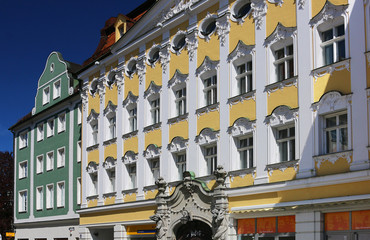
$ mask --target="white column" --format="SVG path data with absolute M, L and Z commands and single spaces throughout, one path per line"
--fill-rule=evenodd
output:
M 138 190 L 137 195 L 137 200 L 142 200 L 145 198 L 143 190 L 143 188 L 145 185 L 146 181 L 146 177 L 147 177 L 145 173 L 146 165 L 146 160 L 143 155 L 145 144 L 145 135 L 143 131 L 145 121 L 144 120 L 146 116 L 145 113 L 145 103 L 146 99 L 144 98 L 145 86 L 146 77 L 144 74 L 142 82 L 139 83 L 139 94 L 137 102 L 138 102 L 137 107 L 137 111 L 138 143 L 138 149 L 137 172 L 137 186 Z M 145 51 L 145 45 L 140 48 L 140 52 L 141 52 Z
M 218 81 L 219 85 L 219 100 L 220 122 L 220 131 L 219 135 L 220 137 L 218 149 L 218 165 L 222 165 L 226 171 L 232 170 L 229 164 L 230 150 L 229 135 L 227 131 L 229 126 L 229 105 L 227 102 L 229 95 L 229 81 L 230 77 L 229 72 L 229 65 L 227 61 L 228 56 L 229 52 L 229 32 L 230 28 L 228 8 L 228 1 L 220 0 L 220 8 L 218 11 L 218 15 L 221 16 L 217 21 L 218 27 L 217 31 L 218 31 L 220 42 L 220 48 L 219 77 Z
M 87 206 L 87 199 L 86 201 L 87 193 L 87 184 L 88 178 L 86 170 L 87 164 L 87 150 L 86 152 L 87 146 L 88 137 L 87 132 L 87 128 L 88 106 L 88 86 L 87 88 L 88 83 L 88 79 L 84 79 L 84 86 L 85 84 L 83 91 L 81 95 L 82 101 L 82 120 L 81 141 L 82 145 L 81 150 L 82 155 L 81 164 L 81 187 L 82 191 L 81 208 L 86 208 Z
M 69 108 L 69 145 L 68 149 L 69 153 L 68 160 L 68 215 L 70 215 L 74 214 L 73 208 L 75 200 L 74 202 L 74 198 L 73 200 L 74 192 L 78 190 L 74 184 L 74 180 L 75 176 L 74 177 L 73 171 L 75 160 L 77 163 L 77 159 L 74 159 L 74 143 L 75 145 L 74 138 L 74 109 L 76 102 L 73 102 Z
M 115 203 L 123 203 L 123 197 L 122 193 L 123 187 L 124 171 L 124 167 L 122 159 L 123 155 L 123 141 L 122 137 L 123 133 L 123 108 L 122 106 L 124 90 L 124 84 L 123 79 L 124 75 L 123 70 L 124 58 L 120 57 L 118 60 L 117 73 L 121 79 L 120 81 L 117 81 L 117 92 L 118 90 L 117 99 L 116 121 L 117 131 L 117 154 L 116 177 L 116 196 Z
M 365 46 L 364 5 L 363 1 L 350 0 L 348 9 L 349 11 L 349 41 L 351 72 L 351 89 L 353 94 L 352 97 L 352 116 L 348 116 L 352 119 L 352 126 L 347 126 L 352 128 L 352 138 L 353 160 L 350 167 L 351 170 L 361 170 L 370 168 L 368 157 L 368 152 L 367 147 L 368 143 L 367 128 L 367 111 L 364 110 L 367 103 L 366 88 L 367 87 L 366 80 L 366 71 Z
M 169 74 L 169 67 L 167 71 L 162 71 L 162 90 L 160 94 L 160 113 L 162 125 L 161 123 L 162 139 L 161 138 L 162 143 L 162 150 L 160 158 L 160 174 L 167 182 L 171 181 L 170 176 L 171 178 L 171 172 L 170 174 L 172 164 L 169 162 L 171 159 L 167 147 L 169 140 L 169 126 L 167 123 L 169 116 L 169 93 L 170 89 L 167 86 L 170 77 Z M 166 31 L 162 37 L 163 40 L 162 45 L 166 45 L 170 44 L 169 39 L 169 31 Z
M 34 172 L 35 174 L 34 167 L 34 146 L 35 130 L 36 126 L 32 124 L 31 128 L 31 132 L 30 141 L 31 145 L 30 154 L 30 158 L 28 164 L 29 168 L 30 182 L 30 189 L 28 198 L 29 200 L 29 206 L 30 212 L 29 219 L 33 219 L 34 217 L 34 193 Z
M 298 128 L 299 136 L 295 143 L 298 145 L 300 162 L 299 163 L 299 171 L 296 178 L 305 178 L 315 176 L 315 168 L 312 156 L 314 155 L 313 145 L 314 129 L 313 114 L 311 109 L 311 105 L 313 100 L 313 79 L 310 75 L 312 67 L 312 53 L 311 49 L 312 43 L 312 37 L 311 30 L 308 26 L 311 10 L 311 3 L 307 2 L 306 4 L 301 6 L 298 4 L 296 5 L 297 11 L 297 43 L 296 47 L 298 52 L 298 59 L 294 62 L 297 63 L 298 87 L 298 99 L 299 107 Z
M 323 216 L 321 212 L 313 212 L 309 211 L 311 212 L 304 212 L 296 213 L 295 217 L 296 225 L 296 239 L 303 240 L 321 240 L 323 235 Z
M 197 134 L 197 117 L 196 113 L 197 103 L 197 79 L 195 74 L 197 67 L 197 42 L 196 43 L 191 51 L 193 53 L 189 53 L 189 71 L 187 88 L 187 95 L 188 119 L 189 135 L 187 155 L 187 171 L 193 171 L 199 177 L 198 161 L 199 161 L 197 154 L 197 145 L 195 142 L 195 138 Z M 195 14 L 189 18 L 189 26 L 187 30 L 191 36 L 186 36 L 189 37 L 194 38 L 194 40 L 198 41 L 195 33 L 197 25 L 197 17 Z
M 104 159 L 104 139 L 105 133 L 104 124 L 104 120 L 105 98 L 105 88 L 104 83 L 98 83 L 103 85 L 100 89 L 99 91 L 100 103 L 98 126 L 99 140 L 99 158 L 98 179 L 98 206 L 102 206 L 104 203 L 103 192 L 104 194 L 104 180 L 106 176 L 105 171 L 103 167 Z M 105 66 L 103 65 L 100 69 L 100 77 L 99 82 L 104 77 L 105 73 Z
M 259 14 L 261 15 L 256 17 L 255 43 L 255 52 L 256 50 L 255 59 L 256 71 L 255 75 L 256 79 L 256 146 L 256 175 L 255 184 L 262 184 L 268 182 L 268 174 L 265 169 L 268 162 L 268 151 L 267 147 L 268 137 L 267 127 L 264 122 L 265 118 L 267 114 L 267 97 L 264 91 L 265 87 L 267 84 L 267 66 L 262 63 L 266 63 L 267 51 L 263 44 L 266 36 L 266 20 L 263 14 Z
M 122 240 L 127 238 L 126 230 L 125 226 L 120 224 L 116 224 L 114 227 L 114 240 Z

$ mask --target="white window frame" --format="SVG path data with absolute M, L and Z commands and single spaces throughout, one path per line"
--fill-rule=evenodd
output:
M 129 181 L 129 186 L 127 186 L 131 189 L 133 189 L 137 188 L 137 166 L 136 161 L 135 163 L 127 164 L 127 166 L 130 182 Z
M 39 154 L 36 158 L 36 173 L 38 174 L 43 173 L 44 169 L 44 156 L 42 153 L 40 156 Z
M 58 115 L 58 133 L 60 133 L 66 131 L 66 113 L 62 113 Z
M 47 136 L 48 138 L 54 135 L 55 129 L 55 127 L 54 118 L 50 119 L 47 122 Z
M 199 147 L 198 154 L 198 159 L 200 159 L 200 161 L 198 161 L 199 176 L 208 176 L 212 174 L 213 172 L 217 167 L 219 156 L 219 149 L 220 149 L 218 145 L 219 132 L 213 131 L 213 130 L 209 128 L 204 128 L 196 138 L 195 140 Z M 208 156 L 206 150 L 212 147 L 216 147 L 216 154 L 214 154 L 210 156 Z M 209 159 L 215 157 L 216 163 L 211 164 L 211 166 L 210 165 L 208 161 Z M 208 168 L 212 166 L 213 166 L 213 170 Z M 209 170 L 213 171 L 210 174 Z
M 266 117 L 266 122 L 268 126 L 268 154 L 269 158 L 268 163 L 269 164 L 281 163 L 279 147 L 277 134 L 279 130 L 286 128 L 295 127 L 295 150 L 294 152 L 295 154 L 292 160 L 297 160 L 299 157 L 299 146 L 298 142 L 299 138 L 298 117 L 298 110 L 296 109 L 292 110 L 286 106 L 278 106 L 273 112 L 270 116 Z
M 198 100 L 199 98 L 198 105 L 198 109 L 204 107 L 217 103 L 218 103 L 219 99 L 219 76 L 218 71 L 219 61 L 213 61 L 208 58 L 210 57 L 205 57 L 205 58 L 202 64 L 198 67 L 196 71 L 196 75 L 198 78 Z M 205 80 L 213 77 L 216 79 L 216 83 L 212 85 L 207 87 L 205 84 Z M 211 95 L 211 104 L 207 104 L 207 92 L 211 90 L 211 93 L 215 91 L 215 97 L 212 93 Z
M 77 123 L 80 125 L 82 122 L 82 107 L 80 103 L 77 108 Z
M 103 168 L 104 167 L 106 173 L 105 180 L 104 192 L 107 193 L 115 193 L 116 191 L 116 170 L 117 160 L 111 157 L 107 157 L 103 164 Z
M 149 100 L 150 108 L 151 123 L 150 125 L 156 124 L 161 122 L 160 111 L 160 99 L 159 94 L 157 97 L 153 97 L 153 99 L 151 100 Z
M 218 153 L 217 144 L 209 144 L 211 145 L 206 145 L 202 147 L 202 150 L 206 164 L 206 175 L 212 175 L 213 173 L 217 168 L 218 162 L 217 163 L 218 157 Z M 210 150 L 213 152 L 210 154 L 208 154 L 208 150 Z
M 105 137 L 104 139 L 105 141 L 113 139 L 117 137 L 117 120 L 116 122 L 117 113 L 116 115 L 117 106 L 115 105 L 110 101 L 109 102 L 105 109 L 104 110 L 104 121 Z
M 237 150 L 239 157 L 239 169 L 247 169 L 255 167 L 254 158 L 255 153 L 254 152 L 254 141 L 253 134 L 246 134 L 248 135 L 240 136 L 241 137 L 235 139 L 237 146 Z M 241 147 L 241 141 L 247 141 L 248 145 L 247 146 Z M 243 158 L 242 160 L 243 155 L 246 151 L 247 155 L 247 158 L 245 163 Z M 250 143 L 251 141 L 252 143 L 252 144 Z M 251 154 L 252 156 L 252 157 L 250 156 Z
M 28 191 L 26 190 L 22 190 L 18 192 L 18 212 L 20 213 L 24 213 L 28 211 Z
M 174 157 L 176 162 L 176 165 L 178 172 L 177 174 L 178 176 L 177 180 L 183 180 L 183 171 L 184 173 L 186 171 L 186 167 L 187 157 L 186 151 L 183 151 L 176 153 Z
M 249 54 L 245 56 L 234 61 L 233 62 L 232 74 L 234 75 L 235 83 L 232 83 L 232 95 L 235 96 L 241 95 L 250 92 L 254 90 L 254 68 L 253 59 L 251 54 Z M 244 71 L 240 74 L 238 69 L 240 66 L 244 66 Z M 242 81 L 244 78 L 245 86 L 245 90 L 242 89 Z M 248 67 L 250 64 L 251 68 L 249 69 Z
M 323 23 L 318 28 L 319 33 L 321 42 L 320 46 L 322 51 L 322 64 L 323 66 L 330 65 L 343 60 L 346 59 L 346 55 L 344 51 L 345 55 L 343 59 L 340 59 L 338 50 L 339 46 L 339 42 L 340 42 L 344 41 L 344 50 L 346 50 L 345 33 L 345 27 L 343 22 L 343 24 L 337 23 L 334 25 L 327 25 Z M 328 63 L 326 61 L 326 53 L 325 48 L 329 46 L 332 46 L 332 52 L 333 56 L 332 62 Z M 333 35 L 331 40 L 324 41 L 323 36 L 324 33 L 330 31 L 331 31 Z M 339 26 L 343 26 L 343 35 L 338 36 L 338 27 L 341 27 Z
M 128 179 L 127 180 L 127 182 L 124 178 L 125 189 L 136 189 L 137 187 L 137 164 L 138 154 L 133 152 L 134 151 L 127 151 L 123 157 L 123 161 L 126 167 Z
M 40 186 L 36 188 L 36 210 L 41 211 L 39 210 L 43 210 L 43 186 Z
M 57 168 L 60 168 L 65 166 L 65 161 L 66 151 L 65 147 L 62 147 L 57 149 Z
M 333 28 L 342 24 L 344 24 L 344 28 L 345 52 L 345 58 L 349 57 L 349 45 L 348 21 L 348 17 L 346 13 L 346 10 L 348 6 L 344 5 L 337 5 L 339 6 L 334 5 L 329 2 L 327 2 L 319 13 L 311 19 L 310 24 L 313 32 L 314 58 L 314 68 L 317 68 L 325 66 L 325 63 L 323 49 L 322 47 L 326 45 L 322 43 L 321 33 L 328 29 Z M 337 62 L 338 59 L 334 59 L 333 64 Z M 335 52 L 336 47 L 334 47 Z
M 47 152 L 46 157 L 46 171 L 50 171 L 54 169 L 54 151 L 49 151 L 51 152 Z
M 65 182 L 63 181 L 57 183 L 57 208 L 60 208 L 65 206 Z
M 50 184 L 46 185 L 46 209 L 53 209 L 54 207 L 54 184 Z
M 90 162 L 86 168 L 88 176 L 87 185 L 87 196 L 89 197 L 98 195 L 98 168 L 99 166 L 94 162 Z
M 156 180 L 160 177 L 160 158 L 159 156 L 157 157 L 148 159 L 148 162 L 151 173 L 151 179 L 149 179 L 149 185 L 154 185 Z
M 349 150 L 348 147 L 348 141 L 349 143 L 348 134 L 348 115 L 346 111 L 340 111 L 338 112 L 337 112 L 325 115 L 322 115 L 323 127 L 322 140 L 324 144 L 323 145 L 324 149 L 323 150 L 324 153 L 329 154 Z M 333 131 L 334 129 L 336 133 L 336 144 L 335 151 L 330 151 L 328 148 L 328 142 L 327 135 L 329 131 Z M 347 144 L 346 149 L 342 148 L 341 149 L 340 140 L 341 135 L 340 133 L 340 129 L 346 129 L 347 133 L 346 138 Z M 336 123 L 336 125 L 331 127 L 327 127 L 326 125 L 326 121 L 328 118 L 332 118 L 335 117 Z M 340 124 L 339 121 L 339 116 L 343 116 L 341 115 L 346 115 L 346 123 L 344 124 Z
M 76 158 L 78 163 L 81 162 L 82 156 L 82 144 L 81 140 L 77 142 L 77 148 L 76 146 L 77 151 L 77 155 Z
M 22 132 L 19 135 L 19 149 L 22 149 L 27 147 L 28 145 L 28 132 L 27 130 Z
M 137 101 L 138 97 L 132 94 L 132 92 L 129 92 L 125 100 L 124 100 L 122 105 L 125 110 L 124 112 L 123 110 L 123 123 L 124 133 L 128 133 L 132 132 L 137 131 L 137 118 L 138 110 Z M 136 108 L 136 114 L 135 116 L 131 116 L 130 111 Z M 134 124 L 134 126 L 131 125 Z
M 18 176 L 19 174 L 19 179 L 27 178 L 28 176 L 28 161 L 26 160 L 19 163 L 19 169 Z
M 82 189 L 81 177 L 78 177 L 76 183 L 77 183 L 76 190 L 77 193 L 76 196 L 77 199 L 76 200 L 77 205 L 80 205 L 81 203 L 81 195 L 82 197 L 81 193 Z
M 53 99 L 59 98 L 61 95 L 61 79 L 59 79 L 53 83 Z
M 188 111 L 187 106 L 188 88 L 187 90 L 188 74 L 183 74 L 181 73 L 177 70 L 171 79 L 169 80 L 168 85 L 168 89 L 170 90 L 169 99 L 169 105 L 170 109 L 169 114 L 170 118 L 172 118 L 187 114 Z M 185 95 L 182 94 L 182 96 L 178 98 L 177 93 L 179 91 L 185 91 Z M 179 107 L 181 107 L 183 111 L 179 111 Z
M 294 71 L 295 66 L 294 65 L 294 44 L 292 43 L 293 44 L 288 43 L 289 41 L 283 45 L 283 46 L 274 48 L 273 50 L 274 60 L 273 64 L 275 69 L 275 78 L 276 76 L 275 82 L 280 82 L 284 80 L 289 79 L 295 76 L 296 75 Z M 281 72 L 280 74 L 280 66 L 283 66 L 283 75 L 280 79 Z M 279 57 L 279 56 L 278 52 L 282 52 L 283 56 Z M 289 66 L 292 62 L 293 66 Z M 289 73 L 292 71 L 293 69 L 293 73 Z
M 168 168 L 171 169 L 177 169 L 177 171 L 171 171 L 170 173 L 170 177 L 171 181 L 175 181 L 182 180 L 183 178 L 183 171 L 186 171 L 187 161 L 187 152 L 188 140 L 185 139 L 181 137 L 177 137 L 173 138 L 170 144 L 168 144 L 167 148 L 171 154 L 173 161 L 168 162 Z M 178 158 L 179 155 L 185 155 L 185 162 L 181 162 L 179 165 Z
M 49 103 L 50 101 L 50 87 L 48 86 L 44 88 L 43 87 L 42 94 L 43 92 L 42 99 L 43 105 L 45 105 Z
M 129 108 L 127 109 L 128 113 L 129 131 L 129 132 L 133 132 L 137 130 L 137 108 L 136 103 L 134 107 L 133 105 L 132 108 Z
M 160 159 L 161 155 L 161 148 L 153 144 L 150 144 L 144 152 L 144 157 L 147 161 L 146 160 L 147 164 L 146 165 L 148 170 L 143 169 L 146 174 L 147 178 L 146 179 L 146 185 L 154 185 L 156 180 L 160 177 L 161 173 L 161 163 Z M 153 161 L 158 161 L 158 164 L 153 165 Z
M 44 138 L 44 123 L 41 123 L 37 125 L 37 141 L 42 141 Z
M 276 142 L 278 146 L 279 158 L 278 162 L 285 162 L 295 160 L 297 155 L 295 152 L 296 148 L 296 144 L 297 138 L 296 140 L 295 133 L 296 129 L 295 128 L 294 123 L 290 124 L 287 124 L 283 126 L 275 128 L 274 131 Z M 283 159 L 281 150 L 283 142 L 284 143 L 286 143 L 286 149 L 287 159 Z M 283 131 L 287 131 L 287 136 L 284 138 L 280 138 L 280 137 L 279 133 Z M 291 131 L 294 127 L 294 136 L 292 135 L 292 131 Z M 295 151 L 292 154 L 291 151 Z
M 203 86 L 204 105 L 205 106 L 209 106 L 218 103 L 218 82 L 217 75 L 213 75 L 206 78 L 202 78 Z M 209 87 L 208 85 L 208 80 L 210 83 Z
M 93 146 L 99 144 L 99 123 L 98 118 L 99 120 L 99 114 L 97 114 L 93 109 L 87 119 L 88 127 L 88 146 Z

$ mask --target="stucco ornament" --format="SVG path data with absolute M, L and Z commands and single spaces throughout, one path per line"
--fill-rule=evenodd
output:
M 223 209 L 217 209 L 217 208 L 212 210 L 213 217 L 214 221 L 214 228 L 216 229 L 215 233 L 213 237 L 214 240 L 225 240 L 228 228 L 228 219 L 226 215 L 226 211 Z
M 264 43 L 265 48 L 266 47 L 272 44 L 281 40 L 288 39 L 286 38 L 292 37 L 292 38 L 296 36 L 297 31 L 296 27 L 286 27 L 280 23 L 278 23 L 278 24 L 274 31 L 271 35 L 267 37 Z
M 219 65 L 219 61 L 213 61 L 207 56 L 206 56 L 202 63 L 196 70 L 196 75 L 197 77 L 208 71 L 214 70 L 218 68 Z
M 167 149 L 171 152 L 178 152 L 186 149 L 186 148 L 188 144 L 188 140 L 185 139 L 181 137 L 176 137 L 170 142 L 172 143 L 168 144 Z
M 126 164 L 129 164 L 136 163 L 138 158 L 138 154 L 132 151 L 127 151 L 123 158 L 123 162 Z
M 324 6 L 320 12 L 310 20 L 309 24 L 312 26 L 319 24 L 323 22 L 329 21 L 334 19 L 337 17 L 345 15 L 346 10 L 348 7 L 348 5 L 335 5 L 330 2 L 331 1 L 326 1 L 325 5 Z
M 188 80 L 188 74 L 183 74 L 177 69 L 174 74 L 172 78 L 168 81 L 168 88 L 170 88 L 175 85 L 180 84 Z
M 146 69 L 145 63 L 145 59 L 144 57 L 138 60 L 136 65 L 139 79 L 139 83 L 142 84 L 144 80 Z
M 282 0 L 266 0 L 270 3 L 275 4 L 279 6 L 280 7 L 282 7 L 282 4 L 285 2 Z
M 299 9 L 302 10 L 304 9 L 304 6 L 306 1 L 304 0 L 298 0 L 297 4 L 298 4 Z
M 87 110 L 88 98 L 88 89 L 85 89 L 81 91 L 82 107 L 84 112 L 85 111 Z M 33 112 L 32 114 L 34 114 Z
M 298 117 L 298 113 L 297 109 L 290 109 L 289 107 L 285 106 L 281 106 L 276 109 L 273 112 L 270 116 L 266 117 L 265 123 L 272 125 L 271 126 L 283 125 L 287 123 L 292 121 Z
M 261 29 L 263 17 L 266 15 L 267 11 L 267 5 L 265 2 L 265 0 L 252 0 L 251 3 L 251 7 L 253 10 L 252 15 L 255 21 L 256 28 L 259 30 Z
M 230 25 L 231 27 L 229 20 L 229 14 L 225 14 L 225 15 L 218 19 L 217 18 L 216 24 L 217 32 L 221 45 L 221 46 L 225 46 L 226 39 L 230 31 Z
M 207 129 L 202 130 L 200 134 L 195 138 L 196 143 L 200 144 L 198 145 L 203 145 L 211 143 L 216 142 L 219 136 L 219 132 L 217 131 L 213 131 L 213 130 L 209 128 L 205 128 Z
M 160 86 L 156 85 L 154 81 L 152 81 L 145 92 L 144 93 L 144 98 L 146 98 L 151 95 L 160 93 L 162 86 Z
M 196 3 L 200 1 L 201 0 L 175 0 L 175 2 L 174 6 L 168 9 L 164 9 L 159 15 L 158 19 L 156 20 L 157 24 L 156 25 L 160 27 L 162 27 L 164 22 L 171 18 L 175 15 L 183 11 L 183 10 L 190 11 L 191 11 L 191 6 Z
M 244 135 L 253 131 L 256 127 L 256 126 L 255 122 L 253 122 L 244 117 L 236 120 L 232 126 L 228 129 L 229 135 L 230 133 L 233 137 L 237 137 L 243 135 Z
M 198 47 L 198 31 L 196 30 L 192 31 L 194 32 L 189 33 L 185 39 L 186 43 L 186 47 L 188 51 L 190 61 L 193 61 L 195 56 L 196 51 Z
M 237 45 L 234 50 L 230 53 L 227 59 L 228 62 L 230 62 L 242 57 L 249 55 L 254 55 L 255 51 L 255 45 L 247 45 L 242 41 L 240 39 Z
M 150 219 L 156 222 L 156 234 L 157 240 L 161 240 L 163 238 L 164 240 L 164 237 L 167 231 L 167 226 L 164 215 L 162 214 L 156 213 L 156 214 L 151 216 Z
M 335 111 L 342 109 L 347 109 L 351 104 L 352 99 L 352 95 L 346 95 L 342 96 L 339 92 L 329 92 L 324 95 L 320 100 L 320 101 L 312 105 L 312 109 L 320 114 L 322 114 Z
M 167 71 L 170 60 L 170 49 L 171 45 L 169 44 L 168 44 L 163 48 L 161 49 L 159 53 L 160 59 L 161 64 L 163 73 L 165 74 Z

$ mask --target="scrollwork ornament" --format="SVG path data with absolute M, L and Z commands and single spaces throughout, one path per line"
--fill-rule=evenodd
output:
M 266 15 L 267 11 L 267 5 L 264 0 L 252 0 L 251 4 L 251 8 L 253 9 L 252 15 L 255 21 L 256 28 L 259 30 L 261 29 L 263 17 Z
M 224 17 L 221 18 L 216 21 L 217 32 L 221 45 L 221 46 L 225 46 L 226 38 L 230 31 L 230 27 L 229 16 L 227 13 Z
M 298 6 L 300 10 L 304 10 L 305 0 L 298 0 Z
M 195 30 L 187 36 L 185 40 L 186 42 L 186 47 L 188 51 L 190 61 L 193 61 L 195 56 L 196 51 L 198 47 L 198 44 L 197 31 Z
M 167 229 L 165 218 L 166 217 L 162 214 L 156 213 L 156 214 L 151 216 L 150 219 L 156 222 L 156 234 L 157 240 L 160 240 L 166 235 Z
M 170 58 L 170 44 L 168 44 L 168 45 L 161 49 L 159 53 L 160 59 L 161 64 L 163 73 L 165 74 L 167 71 L 167 69 L 169 64 Z
M 145 63 L 145 59 L 143 58 L 139 60 L 138 60 L 136 65 L 139 79 L 139 83 L 142 84 L 144 80 L 146 68 Z
M 228 222 L 225 209 L 218 209 L 216 208 L 212 210 L 214 225 L 214 227 L 216 230 L 213 237 L 214 240 L 225 240 L 228 228 Z

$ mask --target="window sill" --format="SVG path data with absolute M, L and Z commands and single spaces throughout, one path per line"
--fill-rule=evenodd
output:
M 64 132 L 65 132 L 65 130 L 61 130 L 57 132 L 59 133 L 57 134 L 60 134 Z
M 99 198 L 99 195 L 97 194 L 93 195 L 91 195 L 86 197 L 87 200 L 94 200 Z
M 347 160 L 348 164 L 350 164 L 352 160 L 351 161 L 351 157 L 353 154 L 353 150 L 347 150 L 345 151 L 337 152 L 320 155 L 314 156 L 313 157 L 314 160 L 317 165 L 318 168 L 320 168 L 321 164 L 326 161 L 329 161 L 334 164 L 339 158 L 343 158 Z
M 53 169 L 48 169 L 45 171 L 49 172 L 54 170 Z
M 87 147 L 86 151 L 91 151 L 97 149 L 98 149 L 99 145 L 99 143 L 88 147 Z
M 189 114 L 187 113 L 185 113 L 185 114 L 177 116 L 173 118 L 168 119 L 167 125 L 168 124 L 174 124 L 176 123 L 187 119 Z
M 103 197 L 106 198 L 116 197 L 117 193 L 116 195 L 116 191 L 112 192 L 105 193 L 104 192 Z
M 215 111 L 219 111 L 219 102 L 212 104 L 198 109 L 196 110 L 196 114 L 199 116 L 203 114 L 204 114 Z
M 268 95 L 269 95 L 274 92 L 278 90 L 279 89 L 283 89 L 285 87 L 289 87 L 295 85 L 293 86 L 297 87 L 297 82 L 298 76 L 294 76 L 294 77 L 273 83 L 265 86 L 265 87 L 264 91 L 268 93 Z
M 123 139 L 127 139 L 135 136 L 138 134 L 138 130 L 136 130 L 131 132 L 130 132 L 123 135 L 122 136 Z
M 249 168 L 234 170 L 229 172 L 228 175 L 229 176 L 233 179 L 234 177 L 239 176 L 243 177 L 248 174 L 253 174 L 253 176 L 256 172 L 256 168 L 254 167 L 250 168 Z
M 17 213 L 22 214 L 24 214 L 28 212 L 26 211 L 20 211 Z
M 36 175 L 39 175 L 43 173 L 44 172 L 37 172 Z
M 138 189 L 139 188 L 131 188 L 133 189 L 122 190 L 122 194 L 126 194 L 131 195 L 134 193 L 137 193 Z
M 39 142 L 43 141 L 43 139 L 39 139 L 39 140 L 36 141 Z
M 153 130 L 161 128 L 161 122 L 158 123 L 154 124 L 153 124 L 144 128 L 143 131 L 144 132 L 153 131 Z
M 144 192 L 150 191 L 154 192 L 154 190 L 156 190 L 158 188 L 157 185 L 153 184 L 155 185 L 151 185 L 145 186 L 143 188 Z
M 57 209 L 61 209 L 65 207 L 66 206 L 57 206 Z
M 26 177 L 19 177 L 19 180 L 22 180 L 28 178 Z
M 243 102 L 245 100 L 254 99 L 255 101 L 255 94 L 256 90 L 253 90 L 236 96 L 234 96 L 228 99 L 227 103 L 231 105 L 234 105 L 240 102 Z
M 53 210 L 55 208 L 52 207 L 48 207 L 50 208 L 46 208 L 46 210 Z
M 116 143 L 117 139 L 116 137 L 111 139 L 110 139 L 103 142 L 103 145 L 106 146 L 111 144 Z
M 61 166 L 57 166 L 57 169 L 60 169 L 66 167 L 63 165 Z
M 286 169 L 290 167 L 294 167 L 296 170 L 299 164 L 299 160 L 298 159 L 296 160 L 287 161 L 276 163 L 266 165 L 266 168 L 264 168 L 268 171 L 270 176 L 274 170 L 279 170 L 283 172 Z
M 44 210 L 42 209 L 36 209 L 37 212 L 42 212 Z
M 314 69 L 311 71 L 311 75 L 315 78 L 315 81 L 319 78 L 327 74 L 329 74 L 331 75 L 333 71 L 340 71 L 344 69 L 348 69 L 346 70 L 350 71 L 350 58 L 347 58 L 347 59 L 327 65 Z
M 18 150 L 22 150 L 26 148 L 27 148 L 27 146 L 23 146 L 18 148 L 20 149 Z
M 54 136 L 54 134 L 52 135 L 47 136 L 48 139 Z

